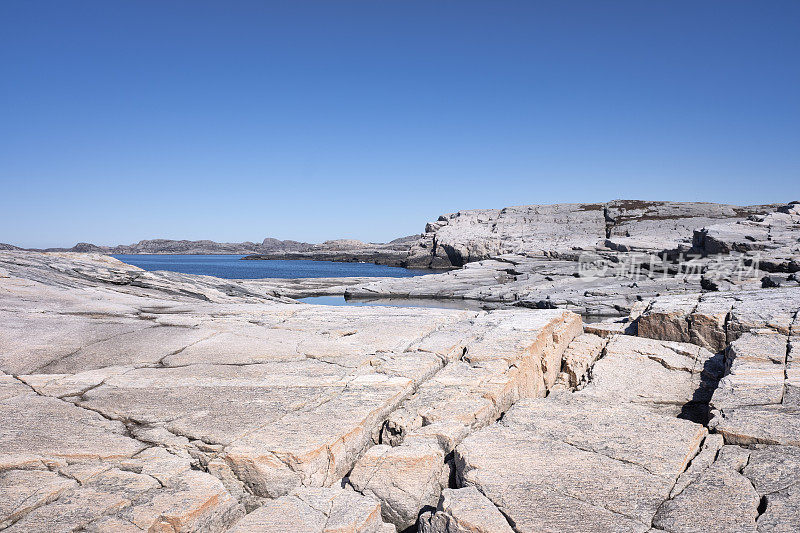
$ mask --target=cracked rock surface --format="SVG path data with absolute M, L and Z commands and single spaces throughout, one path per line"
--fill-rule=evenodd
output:
M 480 501 L 489 500 L 515 532 L 612 531 L 722 532 L 735 531 L 796 531 L 800 520 L 797 504 L 800 485 L 798 427 L 794 370 L 800 289 L 787 289 L 767 295 L 760 291 L 684 298 L 664 297 L 647 302 L 638 318 L 640 335 L 653 334 L 656 338 L 611 334 L 604 338 L 588 333 L 575 337 L 566 350 L 558 383 L 547 397 L 519 400 L 499 421 L 467 436 L 454 451 L 456 487 L 476 488 Z M 459 529 L 461 521 L 468 524 L 477 501 L 465 509 L 445 504 L 443 496 L 434 510 L 423 516 L 423 530 L 437 532 L 482 530 L 476 525 Z
M 453 449 L 469 432 L 493 422 L 518 399 L 545 395 L 560 370 L 563 349 L 583 330 L 579 315 L 562 310 L 482 312 L 371 307 L 343 308 L 303 305 L 249 289 L 248 284 L 197 276 L 146 273 L 107 257 L 64 253 L 48 254 L 12 251 L 1 254 L 0 301 L 0 527 L 12 531 L 285 531 L 389 531 L 415 524 L 419 512 L 449 486 Z
M 3 531 L 360 532 L 422 531 L 426 533 L 616 531 L 665 532 L 734 531 L 775 532 L 800 530 L 800 369 L 800 288 L 739 289 L 641 298 L 628 317 L 585 327 L 578 315 L 562 308 L 479 311 L 377 307 L 331 307 L 297 304 L 253 282 L 144 272 L 104 256 L 0 251 L 0 527 Z

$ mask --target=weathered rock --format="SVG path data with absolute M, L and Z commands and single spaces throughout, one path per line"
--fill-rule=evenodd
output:
M 731 343 L 726 358 L 727 374 L 714 394 L 714 407 L 726 409 L 743 406 L 776 405 L 781 403 L 784 394 L 785 362 L 787 347 L 787 337 L 771 333 L 760 335 L 748 333 Z
M 522 253 L 538 251 L 550 251 L 592 246 L 613 237 L 614 241 L 625 242 L 626 249 L 637 248 L 619 237 L 632 237 L 639 246 L 648 249 L 672 249 L 683 243 L 688 245 L 694 229 L 718 220 L 741 220 L 752 214 L 766 213 L 776 206 L 757 206 L 743 207 L 703 203 L 652 202 L 628 200 L 617 200 L 606 204 L 567 204 L 518 206 L 497 210 L 469 210 L 443 216 L 427 225 L 426 233 L 412 249 L 408 264 L 429 267 L 460 266 L 466 263 L 508 253 Z
M 463 350 L 450 351 L 451 356 L 463 355 L 460 360 L 454 360 L 424 383 L 414 395 L 389 417 L 382 433 L 382 441 L 398 445 L 409 432 L 437 422 L 477 428 L 487 424 L 496 419 L 519 398 L 542 396 L 555 381 L 563 353 L 573 338 L 580 333 L 582 325 L 579 317 L 573 313 L 551 310 L 531 315 L 520 315 L 505 311 L 488 315 L 475 322 L 475 329 L 485 333 L 463 345 Z M 508 320 L 497 321 L 502 316 Z
M 374 497 L 380 501 L 384 519 L 396 525 L 402 531 L 415 524 L 420 510 L 434 502 L 438 501 L 442 488 L 448 486 L 449 472 L 444 461 L 445 454 L 435 441 L 416 440 L 415 442 L 395 447 L 384 445 L 374 446 L 360 459 L 349 476 L 349 481 L 357 491 Z
M 71 479 L 60 476 L 56 473 L 45 470 L 11 470 L 0 473 L 0 528 L 6 527 L 31 511 L 56 499 L 65 492 L 77 486 L 77 482 Z
M 791 205 L 779 207 L 777 212 L 759 215 L 754 214 L 745 220 L 732 221 L 711 225 L 695 231 L 694 236 L 694 247 L 706 253 L 717 254 L 723 253 L 779 250 L 791 253 L 797 251 L 798 242 L 796 237 L 800 224 L 800 216 L 797 212 L 796 205 Z
M 221 531 L 244 514 L 244 510 L 225 490 L 220 481 L 205 473 L 189 471 L 171 478 L 162 486 L 150 476 L 111 468 L 91 478 L 79 487 L 67 492 L 51 503 L 34 509 L 5 531 L 72 531 L 77 527 L 90 531 L 116 531 L 139 530 L 184 532 L 189 531 Z
M 761 513 L 757 521 L 758 532 L 796 531 L 800 526 L 800 516 L 797 511 L 800 496 L 797 489 L 800 484 L 800 448 L 786 446 L 759 446 L 750 452 L 748 461 L 742 472 L 751 482 L 754 488 L 763 498 L 759 509 Z
M 564 389 L 574 389 L 585 382 L 587 375 L 589 369 L 602 354 L 608 340 L 600 336 L 589 333 L 585 333 L 575 338 L 568 346 L 563 356 L 561 374 Z
M 563 351 L 583 327 L 578 315 L 560 310 L 483 312 L 369 307 L 331 308 L 290 303 L 260 293 L 251 286 L 194 276 L 152 276 L 109 259 L 69 254 L 43 255 L 4 251 L 9 277 L 1 279 L 0 312 L 4 318 L 2 356 L 0 373 L 0 471 L 58 471 L 55 487 L 41 481 L 42 492 L 14 492 L 14 503 L 3 509 L 15 530 L 133 531 L 138 530 L 223 531 L 249 510 L 255 525 L 269 518 L 264 498 L 284 503 L 306 487 L 322 488 L 340 485 L 349 472 L 353 484 L 404 511 L 393 520 L 413 524 L 423 507 L 435 504 L 450 478 L 449 453 L 474 429 L 492 422 L 521 397 L 544 395 L 560 370 Z M 388 418 L 401 410 L 419 418 L 403 432 L 404 444 L 388 450 L 373 478 L 359 485 L 358 473 L 383 446 L 378 446 Z M 344 510 L 328 513 L 324 528 L 350 527 L 360 523 Z M 403 466 L 403 457 L 419 459 L 418 475 L 432 483 L 419 485 Z M 379 521 L 356 531 L 385 531 L 393 527 Z
M 724 436 L 727 443 L 736 444 L 751 444 L 755 443 L 800 445 L 800 415 L 789 377 L 787 361 L 791 346 L 790 338 L 769 329 L 743 335 L 731 344 L 727 354 L 728 373 L 720 382 L 711 402 L 713 417 L 709 426 Z
M 460 350 L 447 347 L 443 350 L 449 355 L 447 365 L 420 386 L 418 392 L 389 417 L 382 431 L 381 440 L 397 447 L 377 446 L 369 450 L 359 461 L 349 476 L 350 483 L 359 491 L 376 496 L 383 504 L 384 517 L 403 530 L 413 525 L 423 507 L 436 505 L 442 488 L 447 486 L 450 470 L 444 458 L 472 429 L 481 427 L 495 420 L 520 398 L 542 396 L 553 383 L 556 369 L 560 366 L 562 355 L 572 339 L 581 332 L 581 319 L 572 313 L 552 310 L 527 317 L 502 311 L 477 319 L 475 323 L 484 333 L 468 343 Z M 462 353 L 461 360 L 452 359 Z
M 655 283 L 611 291 L 609 282 L 573 277 L 576 259 L 507 256 L 463 269 L 456 278 L 477 297 L 511 301 L 530 288 L 521 304 L 539 308 L 488 312 L 381 308 L 330 308 L 293 304 L 259 282 L 145 272 L 101 256 L 0 252 L 0 469 L 0 522 L 11 531 L 202 531 L 249 530 L 386 532 L 416 524 L 425 531 L 597 531 L 795 530 L 799 460 L 797 337 L 800 327 L 798 288 L 732 290 L 658 298 Z M 629 320 L 611 322 L 585 335 L 578 315 L 554 307 L 598 301 L 633 309 Z M 613 246 L 640 246 L 613 233 L 627 223 L 622 213 L 610 212 Z M 713 391 L 711 435 L 700 425 Z M 538 295 L 548 287 L 562 287 L 548 299 Z M 639 337 L 620 334 L 636 324 Z
M 583 393 L 604 400 L 610 404 L 624 402 L 639 404 L 672 416 L 679 416 L 702 423 L 707 422 L 707 405 L 723 371 L 721 357 L 692 344 L 653 340 L 623 335 L 611 337 L 605 348 L 604 357 L 594 364 L 590 383 L 583 389 Z
M 517 531 L 602 531 L 613 530 L 646 531 L 657 508 L 668 496 L 675 480 L 698 450 L 706 432 L 702 426 L 683 420 L 656 414 L 646 408 L 633 405 L 612 406 L 587 396 L 556 394 L 545 399 L 521 401 L 508 412 L 501 422 L 470 435 L 456 450 L 456 464 L 461 482 L 478 488 L 512 521 Z
M 757 528 L 759 533 L 788 533 L 800 530 L 800 514 L 797 513 L 800 506 L 800 485 L 795 484 L 785 489 L 777 492 L 767 494 L 762 497 L 766 507 L 764 513 L 757 519 Z
M 230 533 L 248 533 L 257 531 L 263 533 L 281 533 L 294 532 L 321 533 L 348 532 L 357 533 L 395 533 L 394 526 L 383 522 L 380 517 L 381 507 L 377 501 L 349 490 L 337 488 L 310 488 L 304 487 L 296 490 L 290 494 L 268 502 L 237 522 Z
M 51 461 L 77 461 L 93 459 L 108 460 L 128 458 L 143 450 L 147 446 L 125 435 L 125 428 L 122 423 L 105 419 L 98 414 L 57 399 L 39 396 L 29 390 L 24 394 L 20 394 L 0 401 L 0 444 L 0 464 L 7 465 L 18 464 L 22 465 L 34 460 L 46 464 Z
M 495 506 L 475 488 L 470 486 L 462 489 L 444 489 L 435 511 L 421 519 L 420 528 L 420 533 L 514 533 L 505 518 Z
M 653 309 L 654 313 L 668 312 L 674 320 L 646 319 L 642 336 L 697 343 L 713 351 L 723 350 L 728 340 L 720 333 L 733 306 L 721 301 L 709 308 L 696 296 L 705 291 L 761 292 L 764 275 L 778 276 L 782 288 L 800 287 L 795 277 L 798 264 L 800 225 L 788 213 L 774 212 L 775 206 L 755 206 L 748 208 L 702 204 L 619 201 L 606 204 L 586 204 L 514 207 L 501 210 L 466 211 L 446 216 L 431 224 L 411 252 L 407 263 L 429 267 L 463 267 L 446 273 L 413 278 L 385 279 L 345 287 L 345 294 L 354 298 L 430 298 L 472 301 L 495 308 L 511 305 L 535 308 L 562 308 L 592 316 L 618 316 L 627 314 L 640 301 L 650 301 L 659 296 L 671 295 L 680 299 L 691 292 L 689 308 Z M 698 240 L 691 249 L 693 230 L 716 223 L 728 226 L 759 224 L 780 237 L 762 250 L 730 253 L 730 249 L 706 250 Z M 729 329 L 736 332 L 739 325 L 733 320 Z M 754 307 L 748 301 L 738 309 Z M 684 314 L 690 322 L 679 320 Z
M 601 337 L 607 337 L 619 334 L 636 335 L 636 329 L 637 325 L 635 321 L 631 321 L 627 319 L 623 319 L 607 320 L 585 324 L 584 331 Z
M 725 533 L 735 531 L 739 532 L 756 531 L 756 522 L 760 497 L 748 479 L 736 470 L 720 462 L 711 465 L 680 493 L 660 506 L 653 519 L 653 526 L 670 532 L 683 533 L 702 531 Z
M 800 446 L 800 416 L 796 409 L 787 409 L 780 405 L 771 405 L 767 406 L 746 406 L 733 409 L 722 409 L 712 412 L 713 417 L 708 426 L 715 431 L 724 435 L 726 443 L 746 445 L 755 443 L 776 444 Z
M 795 489 L 800 481 L 800 450 L 791 446 L 766 446 L 760 445 L 747 448 L 727 445 L 719 449 L 712 461 L 706 461 L 703 452 L 692 462 L 702 459 L 702 464 L 691 476 L 683 475 L 678 484 L 687 476 L 689 481 L 660 507 L 653 520 L 653 525 L 667 531 L 683 532 L 706 531 L 795 531 L 798 522 L 795 504 L 797 496 Z
M 681 296 L 667 296 L 653 299 L 638 319 L 638 336 L 682 342 L 691 342 L 715 351 L 720 351 L 745 333 L 761 330 L 768 330 L 785 336 L 790 334 L 790 329 L 800 307 L 800 288 L 782 288 L 766 291 L 733 291 L 726 293 L 710 293 Z
M 655 339 L 682 342 L 691 342 L 689 317 L 693 314 L 699 303 L 700 294 L 692 294 L 684 296 L 669 296 L 659 298 L 651 302 L 649 306 L 638 320 L 637 331 L 638 336 Z
M 697 480 L 716 460 L 721 448 L 724 446 L 724 440 L 722 436 L 718 434 L 709 434 L 705 439 L 701 450 L 692 460 L 688 467 L 680 476 L 673 487 L 670 493 L 670 498 L 674 498 L 681 493 L 688 486 Z

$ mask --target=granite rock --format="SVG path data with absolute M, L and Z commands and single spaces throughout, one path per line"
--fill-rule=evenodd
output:
M 644 294 L 630 303 L 630 316 L 585 329 L 580 317 L 553 302 L 492 311 L 378 307 L 314 307 L 287 299 L 275 282 L 145 272 L 102 255 L 63 253 L 43 254 L 13 250 L 0 253 L 0 527 L 10 531 L 345 531 L 386 533 L 406 529 L 437 533 L 461 531 L 796 531 L 800 476 L 797 351 L 800 328 L 800 288 L 731 288 L 708 293 L 687 289 L 679 295 Z M 440 276 L 484 278 L 485 270 L 498 274 L 482 297 L 524 275 L 575 292 L 574 259 L 500 257 Z M 636 217 L 609 210 L 611 241 L 617 228 L 641 226 L 648 208 L 628 205 Z M 584 296 L 571 302 L 574 309 L 610 297 L 596 286 L 583 285 Z

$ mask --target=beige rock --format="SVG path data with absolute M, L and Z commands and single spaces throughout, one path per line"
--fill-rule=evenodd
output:
M 316 533 L 387 533 L 396 531 L 393 526 L 383 523 L 380 516 L 381 506 L 376 500 L 356 493 L 350 490 L 329 488 L 300 488 L 290 494 L 268 502 L 242 519 L 231 529 L 229 533 L 248 533 L 252 532 L 275 533 L 299 532 Z
M 144 449 L 145 445 L 124 435 L 125 427 L 121 423 L 107 420 L 96 413 L 76 407 L 59 399 L 42 397 L 31 392 L 0 401 L 0 461 L 9 456 L 24 454 L 47 460 L 51 458 L 74 461 L 90 459 L 120 459 L 129 457 Z
M 467 487 L 460 489 L 444 489 L 435 512 L 421 521 L 420 533 L 514 533 L 505 518 L 493 504 L 474 487 Z
M 653 525 L 658 528 L 678 533 L 684 533 L 702 531 L 726 533 L 735 531 L 739 532 L 756 531 L 756 520 L 760 498 L 748 479 L 735 470 L 721 466 L 712 466 L 707 469 L 692 483 L 674 498 L 665 502 L 658 510 L 653 519 Z
M 665 296 L 651 300 L 648 307 L 638 319 L 638 335 L 643 337 L 684 342 L 691 342 L 715 351 L 720 351 L 745 333 L 761 330 L 768 330 L 783 335 L 789 335 L 792 323 L 800 306 L 800 286 L 766 290 L 740 290 L 723 293 L 711 293 L 681 296 Z
M 654 300 L 638 320 L 637 331 L 639 336 L 648 338 L 681 342 L 691 342 L 691 335 L 689 330 L 690 324 L 688 320 L 699 304 L 699 293 L 685 296 L 667 296 Z
M 444 452 L 435 441 L 416 440 L 397 447 L 382 445 L 375 446 L 368 450 L 355 466 L 349 476 L 349 481 L 356 490 L 364 494 L 372 496 L 381 502 L 384 520 L 395 524 L 399 530 L 403 530 L 415 524 L 420 510 L 427 506 L 434 506 L 439 499 L 442 488 L 447 485 L 449 471 L 444 463 Z
M 668 302 L 654 294 L 693 290 L 691 284 L 649 280 L 630 288 L 617 281 L 573 277 L 578 252 L 564 251 L 560 257 L 508 255 L 424 281 L 431 286 L 451 278 L 460 284 L 457 291 L 443 282 L 436 291 L 498 301 L 528 304 L 585 306 L 591 301 L 624 308 L 635 289 L 646 296 L 636 310 L 645 333 L 687 341 L 691 344 L 620 335 L 586 335 L 577 315 L 557 309 L 518 309 L 496 312 L 352 307 L 333 308 L 283 303 L 259 283 L 183 275 L 145 273 L 101 257 L 1 252 L 0 310 L 0 506 L 12 531 L 225 531 L 236 523 L 238 530 L 387 532 L 395 528 L 380 517 L 411 527 L 426 506 L 438 506 L 419 525 L 443 531 L 558 531 L 582 530 L 677 531 L 717 520 L 706 529 L 737 522 L 765 530 L 795 530 L 798 428 L 792 334 L 796 334 L 800 304 L 797 289 L 741 290 L 680 296 Z M 723 367 L 714 352 L 728 345 L 729 374 L 715 397 L 712 436 L 685 410 L 704 407 Z M 635 245 L 612 234 L 615 247 Z M 552 392 L 556 388 L 581 390 L 573 394 Z
M 690 344 L 656 340 L 622 335 L 611 338 L 605 348 L 605 355 L 593 365 L 591 381 L 581 393 L 601 399 L 609 403 L 628 402 L 647 406 L 671 416 L 680 416 L 700 422 L 707 421 L 707 404 L 722 372 L 721 358 L 703 348 Z
M 584 332 L 605 338 L 613 335 L 622 334 L 635 334 L 635 328 L 632 322 L 625 320 L 617 320 L 588 323 L 584 325 Z
M 633 405 L 611 406 L 592 398 L 566 394 L 555 394 L 546 399 L 521 401 L 508 412 L 501 422 L 470 435 L 456 450 L 456 463 L 461 483 L 475 486 L 511 519 L 519 531 L 598 531 L 616 530 L 646 531 L 657 508 L 668 496 L 675 480 L 698 450 L 706 432 L 703 427 L 684 420 L 658 415 L 645 408 Z
M 568 346 L 563 356 L 562 366 L 562 370 L 565 374 L 566 387 L 574 389 L 583 383 L 586 379 L 588 370 L 601 355 L 608 341 L 603 337 L 590 333 L 586 333 L 576 337 Z
M 46 470 L 12 470 L 0 473 L 0 529 L 8 526 L 29 512 L 56 499 L 64 493 L 77 486 L 77 482 Z
M 800 416 L 796 410 L 777 405 L 766 406 L 744 406 L 728 410 L 724 409 L 711 412 L 714 416 L 709 424 L 709 428 L 723 435 L 726 443 L 733 444 L 747 445 L 756 443 L 800 446 Z
M 206 473 L 189 470 L 168 478 L 163 489 L 158 491 L 142 503 L 138 503 L 119 513 L 119 517 L 147 531 L 187 532 L 200 531 L 222 531 L 243 515 L 245 511 L 239 504 L 226 490 L 221 481 Z
M 720 382 L 711 402 L 713 418 L 709 426 L 725 436 L 726 443 L 737 444 L 749 444 L 756 443 L 797 445 L 800 426 L 800 414 L 793 402 L 794 396 L 790 384 L 787 357 L 789 350 L 788 338 L 771 330 L 759 330 L 754 333 L 745 333 L 730 345 L 727 356 L 729 372 Z
M 709 434 L 706 438 L 700 451 L 692 460 L 688 468 L 680 475 L 672 489 L 670 494 L 670 498 L 674 498 L 682 492 L 688 486 L 694 482 L 715 462 L 720 451 L 724 444 L 724 440 L 722 436 L 718 434 Z

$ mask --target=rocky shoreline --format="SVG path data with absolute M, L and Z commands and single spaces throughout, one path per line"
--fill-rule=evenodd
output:
M 342 295 L 352 299 L 410 299 L 469 300 L 487 309 L 515 307 L 568 309 L 585 316 L 627 316 L 637 302 L 659 296 L 800 285 L 800 203 L 777 206 L 742 208 L 712 204 L 661 204 L 655 206 L 660 214 L 638 210 L 635 223 L 614 212 L 617 221 L 608 238 L 594 234 L 589 239 L 579 232 L 585 221 L 562 227 L 553 219 L 546 225 L 523 231 L 522 226 L 531 220 L 530 213 L 501 232 L 499 219 L 472 212 L 453 217 L 462 228 L 459 257 L 482 258 L 476 250 L 493 246 L 484 229 L 491 228 L 503 244 L 503 254 L 470 262 L 459 268 L 452 267 L 441 273 L 405 278 L 373 278 L 362 284 L 343 278 L 326 280 L 324 291 L 314 292 L 311 282 L 293 281 L 294 296 Z M 564 206 L 546 206 L 547 216 L 595 216 L 599 208 L 575 210 L 574 205 L 563 215 Z M 551 248 L 539 248 L 548 236 L 543 228 L 572 229 L 576 235 L 559 242 L 555 237 Z M 430 227 L 427 239 L 438 242 L 440 228 Z M 427 266 L 441 258 L 428 249 Z M 513 245 L 508 244 L 512 232 L 521 235 Z M 600 231 L 601 226 L 596 217 L 590 226 Z M 541 206 L 532 206 L 524 212 L 541 211 Z M 764 211 L 741 218 L 748 211 Z M 287 284 L 280 280 L 269 280 L 279 286 Z M 626 236 L 613 235 L 622 230 Z
M 0 250 L 0 531 L 353 532 L 596 532 L 800 531 L 800 309 L 800 204 L 792 203 L 749 213 L 714 206 L 715 217 L 678 204 L 591 207 L 535 206 L 490 212 L 464 212 L 426 233 L 435 247 L 421 248 L 429 264 L 470 260 L 457 270 L 411 278 L 367 280 L 232 280 L 138 269 L 102 254 Z M 464 299 L 506 308 L 491 311 L 380 307 L 326 307 L 299 303 L 293 298 L 321 291 L 331 294 Z M 625 316 L 588 325 L 578 315 L 612 311 Z

